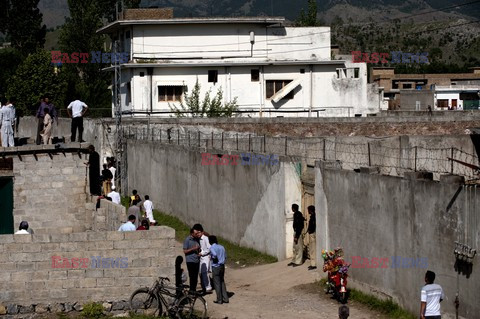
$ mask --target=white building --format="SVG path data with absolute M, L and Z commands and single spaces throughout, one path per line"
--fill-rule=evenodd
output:
M 135 15 L 136 19 L 120 19 L 101 28 L 97 32 L 110 35 L 113 40 L 120 39 L 122 49 L 130 54 L 130 62 L 121 65 L 121 97 L 123 114 L 171 116 L 171 104 L 178 105 L 185 92 L 190 93 L 197 80 L 201 86 L 201 99 L 209 89 L 213 97 L 221 88 L 225 103 L 236 99 L 241 115 L 272 117 L 279 116 L 345 116 L 364 115 L 378 112 L 382 99 L 376 86 L 367 83 L 367 69 L 364 63 L 353 63 L 342 60 L 331 60 L 330 27 L 308 27 L 300 28 L 283 26 L 284 18 L 263 17 L 247 18 L 180 18 L 145 20 Z
M 449 109 L 458 110 L 479 109 L 480 105 L 479 101 L 480 99 L 480 85 L 452 85 L 450 86 L 435 86 L 434 93 L 435 109 L 441 110 L 445 110 Z

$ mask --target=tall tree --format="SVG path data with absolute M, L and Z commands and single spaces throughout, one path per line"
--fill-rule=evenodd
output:
M 317 0 L 308 0 L 308 9 L 306 13 L 305 12 L 303 8 L 301 10 L 300 15 L 296 22 L 296 25 L 301 27 L 312 26 L 317 26 L 319 25 L 319 21 L 317 19 Z
M 1 22 L 5 22 L 5 29 L 11 40 L 12 47 L 18 49 L 24 56 L 36 52 L 37 49 L 42 48 L 45 42 L 46 27 L 42 22 L 43 15 L 39 11 L 38 7 L 39 0 L 2 0 L 3 4 L 0 7 L 1 10 L 5 10 L 6 6 L 7 15 L 6 19 Z
M 103 25 L 102 20 L 115 2 L 111 0 L 68 0 L 70 12 L 70 17 L 66 21 L 61 31 L 59 44 L 62 51 L 70 54 L 75 52 L 91 54 L 92 51 L 103 51 L 104 36 L 97 34 L 96 31 Z M 73 99 L 75 95 L 80 95 L 87 105 L 100 108 L 107 108 L 111 106 L 111 93 L 108 88 L 111 80 L 111 74 L 100 70 L 106 65 L 99 63 L 92 63 L 90 58 L 88 63 L 63 64 L 61 72 L 66 73 L 69 80 L 69 98 Z
M 40 50 L 35 53 L 29 55 L 17 69 L 15 73 L 9 80 L 8 87 L 7 96 L 16 98 L 16 107 L 22 114 L 32 114 L 35 110 L 37 104 L 40 98 L 46 94 L 50 95 L 55 105 L 60 106 L 65 105 L 65 100 L 66 82 L 62 74 L 55 74 L 54 68 L 51 64 L 51 56 L 48 51 Z

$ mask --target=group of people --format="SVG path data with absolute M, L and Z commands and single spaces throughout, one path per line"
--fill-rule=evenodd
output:
M 37 145 L 44 144 L 52 144 L 53 125 L 56 120 L 58 126 L 58 115 L 55 106 L 50 102 L 49 98 L 46 94 L 45 96 L 41 98 L 39 106 L 37 110 L 36 116 L 38 120 L 36 142 Z
M 43 142 L 43 144 L 52 144 L 52 134 L 54 121 L 56 121 L 58 126 L 58 115 L 54 105 L 50 102 L 49 97 L 46 95 L 41 98 L 39 106 L 36 115 L 38 122 L 36 144 L 39 145 Z M 77 98 L 77 99 L 71 102 L 67 107 L 67 112 L 70 118 L 72 118 L 71 131 L 71 142 L 75 142 L 77 137 L 77 130 L 78 132 L 78 142 L 84 142 L 83 137 L 83 117 L 88 110 L 88 106 Z
M 13 99 L 7 100 L 2 97 L 0 108 L 0 128 L 1 132 L 0 137 L 2 147 L 14 147 L 14 134 L 16 122 L 16 110 L 13 104 Z
M 304 250 L 308 250 L 308 257 L 311 263 L 307 270 L 313 270 L 317 268 L 316 263 L 316 223 L 315 206 L 312 205 L 307 208 L 309 216 L 307 228 L 305 225 L 306 220 L 303 214 L 299 211 L 299 207 L 296 203 L 292 205 L 293 219 L 293 229 L 294 233 L 293 256 L 291 262 L 287 265 L 290 266 L 296 267 L 303 264 L 304 260 Z M 308 243 L 307 247 L 304 247 L 304 236 L 308 236 Z
M 216 300 L 213 302 L 219 304 L 229 303 L 229 298 L 225 282 L 225 264 L 227 257 L 226 252 L 224 247 L 218 243 L 216 236 L 208 235 L 204 230 L 202 224 L 195 224 L 190 230 L 190 235 L 184 240 L 183 249 L 185 256 L 189 279 L 189 288 L 191 292 L 195 293 L 197 289 L 198 279 L 199 277 L 203 294 L 211 293 L 212 289 L 212 283 L 216 293 Z M 210 278 L 209 273 L 212 273 L 212 281 Z
M 137 190 L 133 190 L 130 198 L 129 207 L 127 213 L 129 217 L 127 222 L 120 226 L 119 231 L 127 231 L 144 230 L 148 230 L 150 226 L 158 225 L 153 216 L 153 211 L 154 207 L 153 203 L 150 199 L 149 195 L 145 195 L 145 199 L 143 202 Z M 116 197 L 117 193 L 112 191 L 107 197 L 108 200 L 111 195 L 114 192 Z M 120 202 L 120 198 L 118 195 L 118 199 Z M 113 197 L 112 200 L 113 203 Z

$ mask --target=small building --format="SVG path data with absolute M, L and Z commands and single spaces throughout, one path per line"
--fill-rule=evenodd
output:
M 480 88 L 480 67 L 471 68 L 472 73 L 454 73 L 432 74 L 395 74 L 394 67 L 379 67 L 370 69 L 370 82 L 379 84 L 378 86 L 384 88 L 384 98 L 388 105 L 388 109 L 393 110 L 397 109 L 406 110 L 425 110 L 430 103 L 436 103 L 434 108 L 432 104 L 432 109 L 448 109 L 448 105 L 457 110 L 461 105 L 465 110 L 463 101 L 474 101 L 466 103 L 467 108 L 474 108 L 478 103 L 478 96 L 475 98 L 475 88 Z
M 190 92 L 198 81 L 201 87 L 200 99 L 208 91 L 212 97 L 221 90 L 225 104 L 236 99 L 239 113 L 245 116 L 346 116 L 365 115 L 378 112 L 382 98 L 377 86 L 368 84 L 366 64 L 331 59 L 330 27 L 285 27 L 285 18 L 273 17 L 218 18 L 173 18 L 173 11 L 166 9 L 129 9 L 117 20 L 101 28 L 96 32 L 109 35 L 113 41 L 119 40 L 121 49 L 129 55 L 129 62 L 121 64 L 121 101 L 123 114 L 135 116 L 172 116 L 172 105 L 178 106 Z

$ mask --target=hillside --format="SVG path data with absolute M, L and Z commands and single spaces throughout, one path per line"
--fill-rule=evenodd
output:
M 348 54 L 354 50 L 366 52 L 389 52 L 393 51 L 414 52 L 429 52 L 429 60 L 444 63 L 453 63 L 465 68 L 469 66 L 480 65 L 480 23 L 476 22 L 480 13 L 480 1 L 468 0 L 381 0 L 373 2 L 368 0 L 327 0 L 318 2 L 318 19 L 325 25 L 332 25 L 332 43 L 340 46 L 341 53 Z M 263 15 L 284 16 L 292 22 L 298 17 L 301 9 L 307 7 L 307 0 L 181 0 L 142 0 L 141 7 L 173 7 L 175 17 L 212 16 L 254 16 Z M 44 15 L 44 21 L 49 28 L 62 24 L 65 16 L 68 16 L 67 0 L 40 0 L 39 6 Z M 55 46 L 57 32 L 48 34 L 46 48 L 50 49 Z

